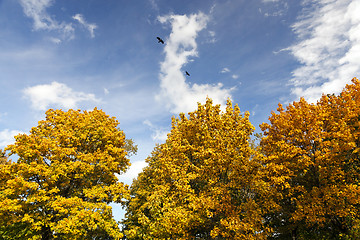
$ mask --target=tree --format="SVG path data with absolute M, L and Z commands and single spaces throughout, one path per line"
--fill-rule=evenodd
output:
M 251 159 L 253 153 L 249 143 L 250 136 L 254 129 L 248 118 L 248 112 L 243 117 L 238 106 L 232 107 L 232 103 L 228 100 L 225 113 L 221 111 L 219 105 L 213 106 L 211 100 L 207 99 L 204 105 L 198 104 L 198 110 L 189 113 L 189 119 L 184 114 L 180 114 L 180 118 L 172 118 L 172 129 L 165 143 L 156 147 L 151 156 L 147 158 L 148 165 L 133 183 L 131 189 L 131 198 L 127 205 L 126 219 L 123 223 L 127 239 L 263 239 L 267 233 L 262 226 L 262 209 L 258 201 L 256 191 L 260 185 L 256 176 L 259 165 Z
M 15 154 L 19 157 L 17 161 L 1 167 L 0 193 L 0 225 L 8 229 L 13 229 L 17 226 L 28 228 L 27 235 L 23 239 L 41 239 L 45 240 L 54 238 L 67 239 L 118 239 L 122 236 L 116 222 L 112 217 L 112 209 L 108 204 L 112 202 L 123 203 L 125 198 L 129 196 L 128 186 L 118 181 L 116 174 L 123 174 L 130 164 L 125 147 L 127 146 L 130 150 L 136 150 L 131 141 L 126 145 L 124 133 L 118 128 L 118 122 L 115 118 L 111 118 L 102 111 L 95 108 L 93 111 L 86 111 L 82 112 L 73 110 L 65 111 L 49 109 L 46 113 L 46 119 L 39 122 L 37 127 L 32 128 L 29 135 L 21 134 L 15 137 L 16 141 L 13 145 L 9 145 L 6 150 L 10 151 L 10 155 Z
M 7 159 L 6 155 L 5 151 L 4 151 L 0 149 L 0 166 L 9 164 L 8 161 L 8 157 Z
M 269 119 L 270 123 L 265 123 L 260 126 L 264 132 L 264 137 L 261 141 L 261 150 L 264 155 L 262 162 L 264 166 L 263 178 L 273 189 L 271 196 L 279 207 L 278 211 L 270 212 L 266 218 L 269 224 L 275 231 L 271 238 L 280 239 L 359 239 L 360 219 L 360 128 L 360 83 L 357 79 L 353 79 L 353 84 L 346 87 L 339 96 L 331 95 L 325 95 L 315 104 L 309 104 L 302 98 L 297 102 L 292 103 L 285 110 L 280 103 L 277 113 L 272 113 Z

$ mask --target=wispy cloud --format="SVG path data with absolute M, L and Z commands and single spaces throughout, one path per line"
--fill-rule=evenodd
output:
M 302 65 L 293 71 L 293 76 L 292 81 L 293 87 L 292 92 L 297 96 L 303 96 L 310 101 L 313 102 L 320 97 L 322 93 L 338 93 L 354 77 L 360 72 L 360 14 L 360 2 L 356 0 L 330 1 L 325 0 L 318 0 L 314 1 L 305 1 L 308 5 L 303 12 L 298 21 L 291 27 L 298 37 L 298 42 L 288 49 Z
M 18 130 L 13 130 L 5 129 L 1 131 L 0 132 L 0 149 L 2 149 L 7 146 L 7 145 L 12 144 L 15 142 L 14 136 L 19 135 L 17 134 L 24 133 Z
M 33 24 L 34 30 L 53 30 L 57 31 L 61 34 L 63 39 L 70 39 L 74 38 L 74 29 L 71 23 L 59 23 L 54 19 L 47 13 L 46 9 L 51 6 L 55 2 L 52 0 L 20 0 L 20 4 L 22 5 L 24 12 L 26 16 L 33 19 Z
M 205 29 L 210 17 L 200 12 L 199 14 L 183 15 L 170 15 L 158 17 L 159 21 L 164 24 L 169 22 L 171 25 L 172 31 L 166 42 L 164 50 L 165 54 L 165 58 L 161 65 L 160 79 L 161 83 L 161 92 L 157 97 L 159 100 L 166 101 L 169 107 L 173 113 L 188 112 L 195 110 L 198 102 L 204 102 L 207 96 L 213 99 L 214 102 L 224 105 L 227 99 L 231 97 L 231 89 L 226 89 L 220 82 L 216 85 L 204 84 L 196 84 L 191 85 L 187 83 L 182 68 L 193 59 L 190 58 L 198 56 L 196 39 L 198 34 L 201 30 Z M 196 79 L 192 79 L 192 81 L 196 81 Z
M 152 124 L 149 120 L 145 120 L 143 123 L 148 126 L 153 133 L 151 137 L 152 137 L 153 141 L 162 142 L 163 142 L 167 139 L 167 135 L 169 132 L 169 131 L 161 127 L 157 127 Z
M 3 49 L 0 53 L 0 61 L 4 63 L 9 63 L 9 62 L 18 64 L 20 62 L 28 66 L 29 65 L 29 61 L 32 63 L 39 61 L 42 62 L 48 62 L 50 61 L 48 60 L 55 56 L 53 52 L 47 49 L 38 47 L 39 46 L 32 46 L 34 47 L 24 48 L 20 47 L 17 49 Z
M 158 4 L 156 0 L 149 0 L 150 3 L 153 9 L 157 11 L 159 10 Z
M 224 67 L 221 71 L 221 73 L 225 73 L 230 72 L 230 69 L 225 67 L 225 69 Z
M 225 74 L 226 73 L 230 73 L 231 71 L 229 68 L 225 67 L 219 72 Z M 233 74 L 232 73 L 231 78 L 236 79 L 240 78 L 239 77 L 237 74 Z
M 289 6 L 287 2 L 287 0 L 262 0 L 262 2 L 266 5 L 262 8 L 258 8 L 260 13 L 265 12 L 262 14 L 266 17 L 279 17 L 284 15 L 288 12 Z
M 52 31 L 56 31 L 61 35 L 58 37 L 50 37 L 49 40 L 54 43 L 58 44 L 62 42 L 62 40 L 69 40 L 74 39 L 75 35 L 75 28 L 71 22 L 63 22 L 59 23 L 54 17 L 48 14 L 47 9 L 54 4 L 55 0 L 19 0 L 22 7 L 25 15 L 33 20 L 33 27 L 35 31 L 44 30 Z M 82 14 L 77 14 L 72 17 L 72 19 L 78 22 L 81 26 L 86 28 L 90 33 L 90 35 L 93 39 L 95 36 L 94 31 L 97 27 L 97 25 L 93 23 L 88 23 Z
M 208 43 L 213 43 L 217 42 L 216 35 L 217 34 L 213 31 L 208 31 L 208 39 L 205 41 Z
M 63 83 L 53 82 L 50 84 L 38 85 L 31 87 L 29 87 L 23 90 L 24 96 L 30 100 L 33 109 L 38 110 L 46 110 L 50 106 L 63 107 L 68 109 L 71 108 L 76 108 L 78 103 L 84 101 L 88 101 L 99 102 L 100 100 L 96 98 L 94 94 L 89 94 L 81 92 L 77 92 L 73 90 Z
M 94 31 L 97 27 L 97 25 L 95 24 L 87 23 L 84 18 L 83 15 L 79 14 L 75 14 L 77 15 L 73 16 L 73 19 L 76 20 L 84 27 L 89 31 L 92 38 L 96 37 L 95 36 Z
M 50 37 L 49 40 L 54 43 L 56 44 L 60 44 L 62 42 L 61 39 L 52 37 Z

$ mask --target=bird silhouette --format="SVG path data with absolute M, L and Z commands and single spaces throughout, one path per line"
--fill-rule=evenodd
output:
M 158 43 L 160 43 L 164 44 L 164 41 L 159 37 L 157 37 Z
M 191 75 L 186 71 L 185 72 L 187 76 L 189 76 Z

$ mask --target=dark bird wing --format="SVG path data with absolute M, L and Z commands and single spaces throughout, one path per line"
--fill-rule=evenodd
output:
M 190 76 L 190 75 L 186 70 L 185 74 L 186 72 L 186 75 Z
M 160 43 L 164 44 L 164 41 L 159 37 L 157 37 L 158 43 Z

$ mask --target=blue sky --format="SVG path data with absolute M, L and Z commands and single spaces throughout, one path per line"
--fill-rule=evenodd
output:
M 250 111 L 252 124 L 259 130 L 258 124 L 266 121 L 272 110 L 276 110 L 278 102 L 285 104 L 303 97 L 314 103 L 323 93 L 339 93 L 345 85 L 358 75 L 360 68 L 360 2 L 356 0 L 305 0 L 301 1 L 285 0 L 186 0 L 182 1 L 150 0 L 125 1 L 119 0 L 0 0 L 0 149 L 13 142 L 13 136 L 19 133 L 26 133 L 42 119 L 46 110 L 51 108 L 92 110 L 95 106 L 102 109 L 109 115 L 117 118 L 127 137 L 133 139 L 139 148 L 138 154 L 131 158 L 132 168 L 119 179 L 129 184 L 145 164 L 145 159 L 157 143 L 163 142 L 170 129 L 171 117 L 194 110 L 197 102 L 203 102 L 208 95 L 217 103 L 224 104 L 228 97 L 244 111 Z M 123 213 L 115 206 L 115 216 L 119 219 Z M 166 41 L 164 45 L 156 41 L 157 35 Z M 191 76 L 185 75 L 186 70 Z

